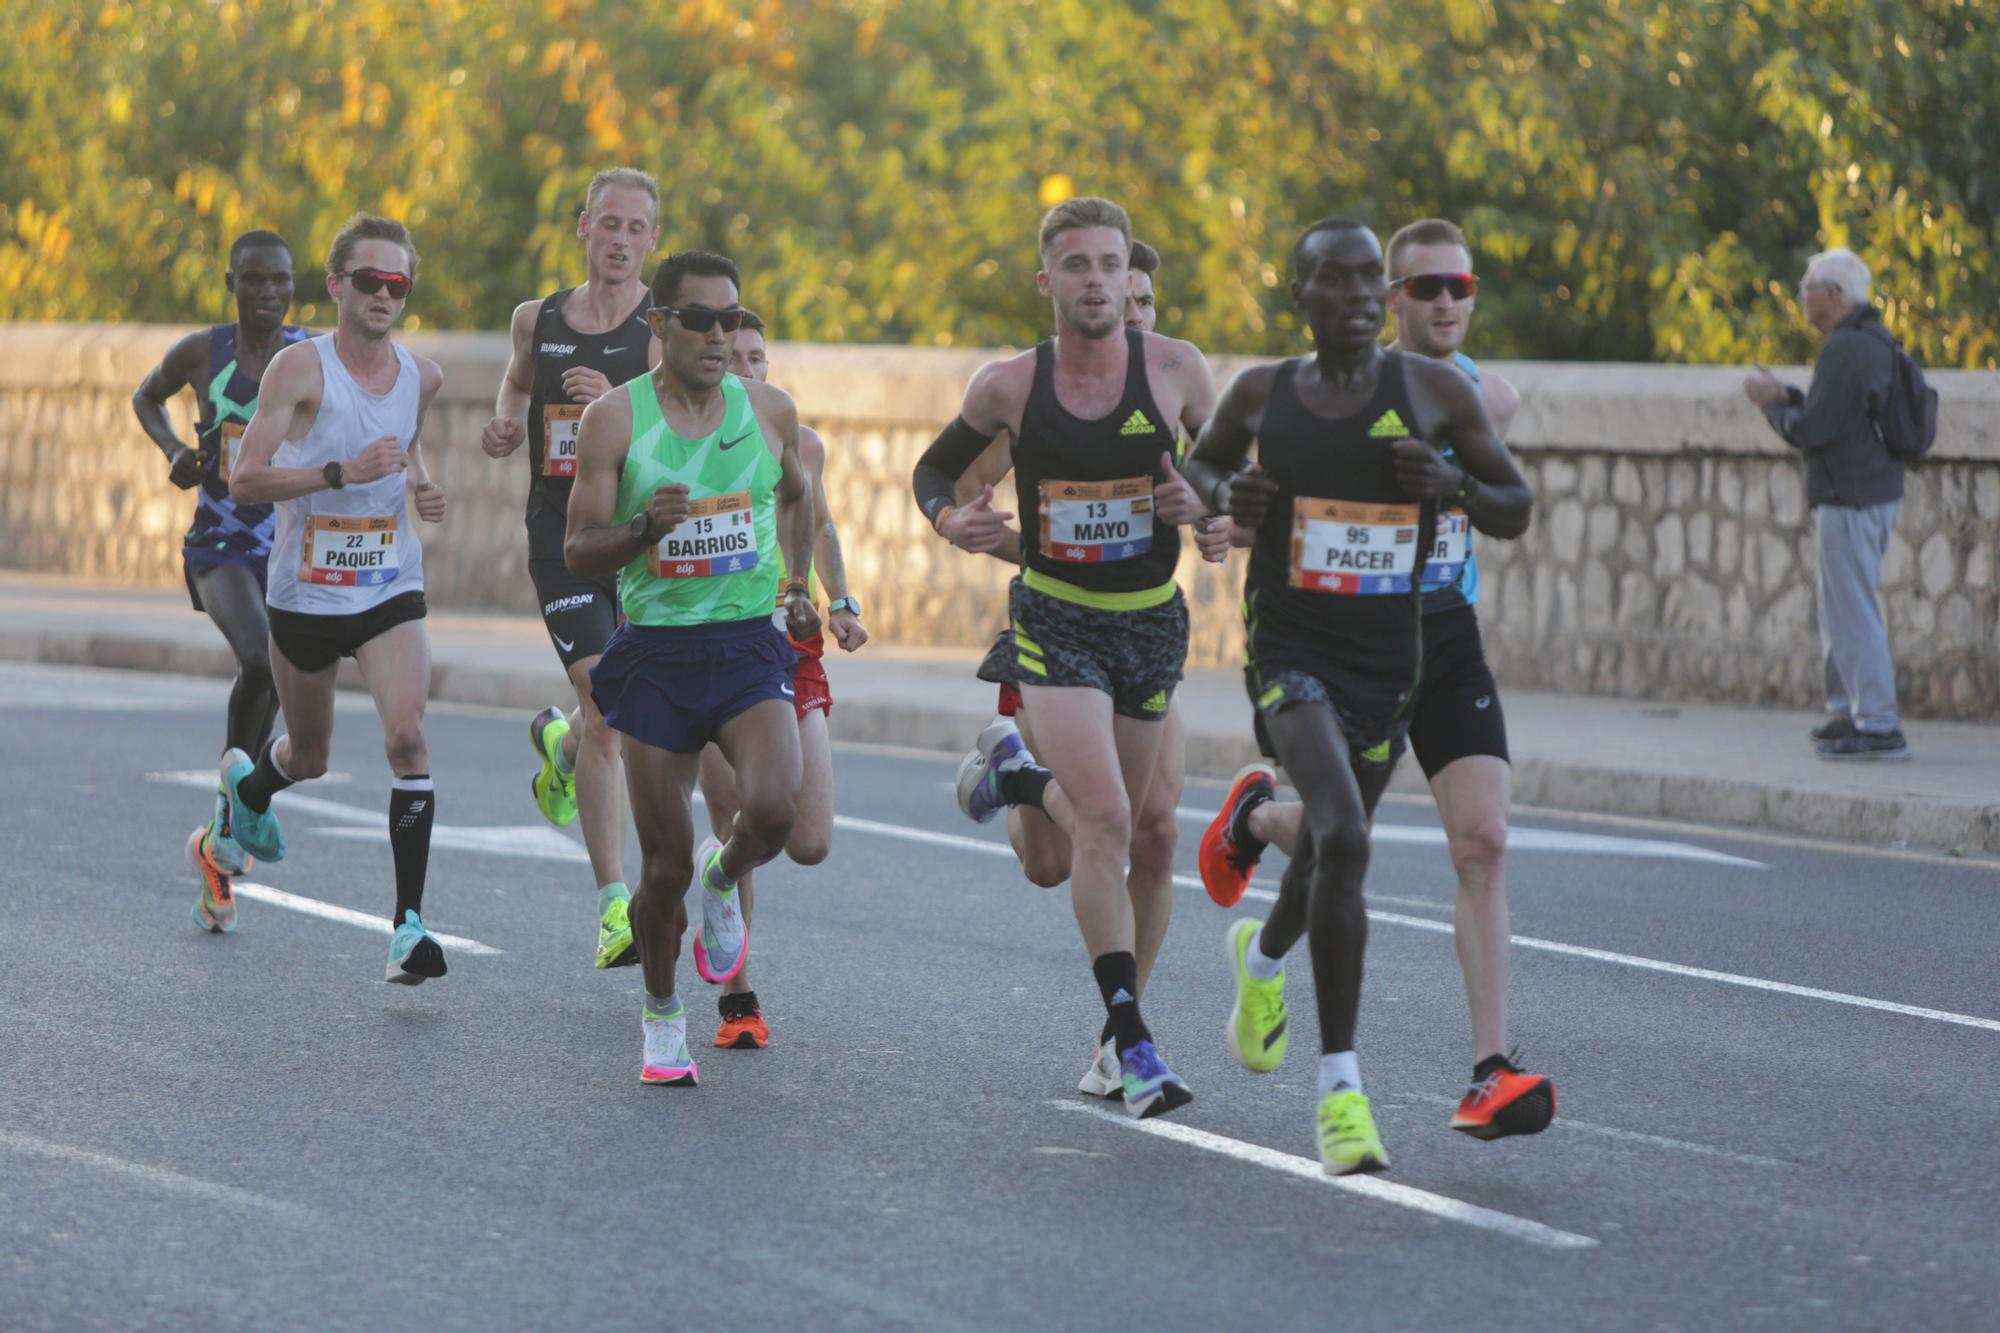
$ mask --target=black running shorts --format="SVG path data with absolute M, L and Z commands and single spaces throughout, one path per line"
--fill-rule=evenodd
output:
M 571 572 L 562 560 L 530 559 L 529 569 L 546 629 L 566 671 L 579 661 L 601 656 L 620 622 L 616 574 L 599 578 L 581 576 Z
M 1329 706 L 1348 745 L 1350 765 L 1358 777 L 1391 771 L 1404 751 L 1409 730 L 1408 720 L 1360 715 L 1345 699 L 1336 673 L 1319 673 L 1299 667 L 1281 667 L 1262 673 L 1246 668 L 1245 677 L 1254 712 L 1254 732 L 1261 753 L 1275 762 L 1281 762 L 1266 726 L 1266 718 L 1299 703 L 1322 703 Z
M 1409 743 L 1428 780 L 1457 759 L 1484 754 L 1509 761 L 1504 717 L 1495 679 L 1485 657 L 1475 610 L 1469 604 L 1424 616 L 1424 671 L 1409 729 Z
M 273 642 L 287 661 L 300 671 L 317 672 L 336 665 L 340 658 L 354 656 L 357 649 L 400 623 L 424 619 L 427 614 L 424 591 L 416 590 L 397 595 L 362 612 L 346 615 L 326 615 L 299 613 L 275 607 L 268 608 L 270 632 Z
M 1110 694 L 1116 715 L 1151 721 L 1163 721 L 1183 673 L 1188 648 L 1189 624 L 1186 602 L 1177 588 L 1171 598 L 1154 606 L 1130 610 L 1108 610 L 1082 605 L 1029 587 L 1017 575 L 1010 588 L 1011 630 L 1003 633 L 980 667 L 979 679 L 1022 687 L 1086 687 Z

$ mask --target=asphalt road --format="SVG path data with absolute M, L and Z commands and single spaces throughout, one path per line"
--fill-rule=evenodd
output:
M 1230 1001 L 1220 911 L 1188 879 L 1146 1006 L 1163 1052 L 1198 1094 L 1187 1110 L 1142 1129 L 1074 1094 L 1102 1014 L 1063 894 L 1034 889 L 950 801 L 950 757 L 845 747 L 836 756 L 842 826 L 826 866 L 764 870 L 751 964 L 774 1038 L 768 1052 L 698 1051 L 699 1089 L 640 1086 L 637 970 L 593 971 L 594 899 L 578 841 L 540 825 L 528 796 L 524 716 L 439 706 L 428 724 L 441 819 L 425 916 L 449 935 L 450 976 L 412 990 L 381 984 L 386 928 L 321 914 L 324 905 L 385 919 L 392 895 L 379 733 L 365 698 L 342 700 L 332 776 L 283 809 L 292 855 L 252 877 L 307 904 L 245 899 L 235 936 L 195 931 L 183 841 L 208 808 L 197 777 L 219 745 L 222 687 L 174 678 L 0 665 L 12 793 L 0 822 L 8 905 L 0 949 L 0 1327 L 450 1327 L 1369 1328 L 1990 1329 L 2000 1289 L 2000 970 L 1995 963 L 2000 877 L 1991 866 L 1802 845 L 1704 830 L 1520 814 L 1512 860 L 1515 1040 L 1559 1083 L 1561 1119 L 1542 1137 L 1481 1145 L 1445 1128 L 1470 1066 L 1463 997 L 1448 934 L 1451 877 L 1428 806 L 1386 803 L 1370 878 L 1371 934 L 1360 1060 L 1395 1170 L 1358 1186 L 1318 1178 L 1312 1137 L 1314 1028 L 1305 966 L 1293 968 L 1293 1057 L 1269 1077 L 1236 1068 L 1220 1037 Z M 711 1030 L 714 992 L 682 966 L 695 1039 Z M 1191 878 L 1198 817 L 1185 821 L 1181 869 Z M 1219 792 L 1196 783 L 1184 803 L 1204 815 Z

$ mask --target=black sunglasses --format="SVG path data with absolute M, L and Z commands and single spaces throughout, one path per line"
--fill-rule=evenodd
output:
M 1478 278 L 1472 273 L 1432 273 L 1399 278 L 1392 281 L 1391 286 L 1401 286 L 1410 296 L 1419 301 L 1433 301 L 1442 292 L 1448 290 L 1454 300 L 1465 300 L 1477 292 Z
M 408 296 L 414 285 L 414 278 L 408 275 L 373 269 L 358 269 L 344 272 L 336 272 L 333 276 L 346 278 L 350 285 L 363 294 L 374 295 L 386 290 L 391 299 L 402 300 Z
M 681 308 L 655 305 L 654 309 L 673 319 L 677 319 L 690 332 L 706 334 L 719 324 L 724 332 L 735 333 L 753 313 L 739 306 L 722 309 L 699 307 Z

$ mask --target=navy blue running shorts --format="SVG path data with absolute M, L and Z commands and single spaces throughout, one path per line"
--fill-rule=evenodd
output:
M 752 619 L 708 625 L 663 627 L 624 624 L 614 633 L 591 673 L 593 698 L 609 727 L 644 744 L 679 754 L 695 754 L 716 738 L 723 725 L 765 700 L 778 700 L 794 708 L 797 652 L 769 615 Z

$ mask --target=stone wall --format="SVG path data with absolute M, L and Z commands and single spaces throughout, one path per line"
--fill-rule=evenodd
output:
M 1819 688 L 1812 525 L 1797 464 L 1741 395 L 1738 369 L 1495 362 L 1524 395 L 1510 441 L 1539 498 L 1535 524 L 1518 543 L 1479 542 L 1488 651 L 1505 683 L 1522 687 L 1814 707 Z M 164 464 L 131 417 L 129 394 L 179 330 L 165 327 L 0 324 L 0 568 L 54 571 L 118 583 L 171 584 L 179 580 L 178 542 L 192 502 L 166 483 Z M 777 344 L 775 374 L 833 446 L 828 485 L 852 580 L 878 637 L 913 645 L 981 646 L 1002 623 L 1007 569 L 994 559 L 961 556 L 931 536 L 909 497 L 912 462 L 956 408 L 963 383 L 988 352 Z M 1935 376 L 1944 401 L 1941 437 L 1932 457 L 1912 473 L 1885 570 L 1884 593 L 1904 702 L 1915 715 L 2000 718 L 2000 374 L 1949 371 Z M 507 350 L 501 335 L 424 335 L 410 345 L 444 364 L 447 383 L 425 432 L 430 466 L 453 504 L 444 528 L 426 539 L 426 567 L 435 605 L 532 612 L 520 518 L 527 480 L 524 455 L 496 464 L 476 448 Z M 1236 607 L 1243 555 L 1225 567 L 1199 566 L 1189 549 L 1182 571 L 1193 614 L 1195 665 L 1228 666 L 1241 662 Z M 1810 372 L 1796 367 L 1780 376 L 1803 385 Z M 1241 363 L 1217 362 L 1220 380 Z

